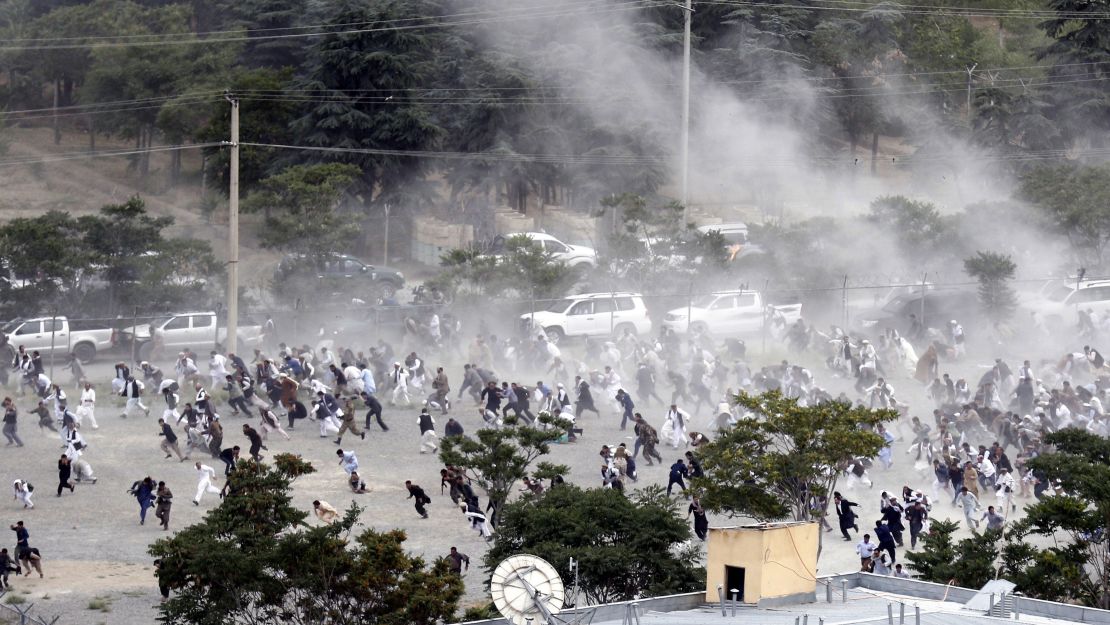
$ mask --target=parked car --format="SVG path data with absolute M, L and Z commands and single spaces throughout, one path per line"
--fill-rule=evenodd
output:
M 915 315 L 925 326 L 939 329 L 945 328 L 949 320 L 954 319 L 966 324 L 968 320 L 976 318 L 981 314 L 977 293 L 965 291 L 944 291 L 934 290 L 924 294 L 918 293 L 903 294 L 895 297 L 882 306 L 865 311 L 855 317 L 854 324 L 858 329 L 871 333 L 878 333 L 885 329 L 895 329 L 902 333 L 908 332 L 911 326 L 910 314 Z
M 328 253 L 320 256 L 299 254 L 286 255 L 279 264 L 275 273 L 275 281 L 298 277 L 308 277 L 324 281 L 324 285 L 345 296 L 361 297 L 365 299 L 364 291 L 371 292 L 376 296 L 387 298 L 393 297 L 395 293 L 404 287 L 405 280 L 401 271 L 390 267 L 370 265 L 355 257 L 341 254 Z
M 28 352 L 39 351 L 42 356 L 55 356 L 73 353 L 83 363 L 91 363 L 98 353 L 108 351 L 116 344 L 117 338 L 116 330 L 98 323 L 75 320 L 71 323 L 66 317 L 44 317 L 26 320 L 20 319 L 11 321 L 1 330 L 7 337 L 9 343 L 13 349 L 24 346 Z
M 620 336 L 630 329 L 634 335 L 649 335 L 652 330 L 652 323 L 640 293 L 591 293 L 567 297 L 553 301 L 545 309 L 520 315 L 521 323 L 536 330 L 542 330 L 554 344 L 569 337 Z
M 590 247 L 566 244 L 546 233 L 526 232 L 500 235 L 494 239 L 492 246 L 492 252 L 497 255 L 503 253 L 506 241 L 512 237 L 521 236 L 527 237 L 540 246 L 544 251 L 549 253 L 554 259 L 562 262 L 571 267 L 582 266 L 597 267 L 597 251 Z
M 761 293 L 750 290 L 729 290 L 696 297 L 689 306 L 674 309 L 665 314 L 662 325 L 681 335 L 688 332 L 705 333 L 721 336 L 752 336 L 762 332 L 777 311 L 788 325 L 801 318 L 802 304 L 791 304 L 780 306 L 771 306 L 766 303 Z
M 138 354 L 142 360 L 149 360 L 153 347 L 152 336 L 161 336 L 162 345 L 169 351 L 187 347 L 199 349 L 219 343 L 223 344 L 227 338 L 226 322 L 221 321 L 217 328 L 217 316 L 215 312 L 190 312 L 177 314 L 157 319 L 149 324 L 141 325 L 134 329 L 134 336 L 130 327 L 121 330 L 122 338 L 129 343 L 133 341 L 138 343 Z M 262 343 L 262 327 L 258 325 L 241 321 L 237 328 L 237 344 L 233 349 L 241 351 L 246 348 L 258 346 Z

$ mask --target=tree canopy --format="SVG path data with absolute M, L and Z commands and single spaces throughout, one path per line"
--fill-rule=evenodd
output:
M 550 562 L 567 584 L 575 577 L 568 564 L 571 557 L 577 562 L 580 587 L 591 604 L 596 604 L 691 591 L 704 587 L 704 570 L 698 564 L 698 548 L 690 543 L 690 530 L 687 522 L 679 515 L 673 500 L 658 486 L 634 491 L 628 496 L 616 490 L 601 488 L 584 489 L 563 483 L 537 496 L 528 496 L 507 505 L 493 545 L 483 558 L 489 573 L 505 558 L 520 553 L 535 554 Z
M 357 531 L 360 508 L 354 504 L 334 523 L 311 527 L 305 523 L 306 513 L 292 506 L 288 488 L 296 476 L 311 472 L 313 467 L 293 456 L 278 456 L 273 466 L 242 460 L 230 476 L 229 494 L 203 520 L 151 545 L 150 553 L 159 559 L 158 580 L 175 594 L 160 606 L 160 620 L 166 624 L 205 625 L 236 623 L 259 625 L 285 623 L 351 625 L 370 622 L 392 625 L 429 625 L 450 619 L 462 594 L 462 582 L 442 559 L 429 566 L 403 550 L 404 531 L 378 532 L 369 528 Z
M 785 397 L 777 390 L 759 395 L 740 394 L 734 400 L 750 412 L 697 451 L 705 476 L 692 480 L 693 488 L 703 491 L 702 502 L 707 509 L 733 516 L 742 515 L 768 521 L 787 519 L 806 521 L 823 517 L 826 507 L 815 503 L 831 496 L 845 463 L 856 458 L 873 458 L 885 444 L 882 436 L 872 430 L 879 424 L 896 419 L 898 414 L 892 410 L 871 410 L 843 402 L 831 401 L 811 406 L 800 406 L 797 400 Z

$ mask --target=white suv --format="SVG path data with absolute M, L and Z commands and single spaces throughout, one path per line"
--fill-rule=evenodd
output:
M 553 301 L 543 310 L 521 315 L 522 322 L 538 330 L 542 329 L 551 341 L 556 343 L 567 337 L 613 336 L 620 337 L 629 329 L 636 335 L 649 335 L 652 331 L 652 324 L 641 295 L 637 293 L 595 293 L 572 296 Z
M 1101 315 L 1110 312 L 1110 281 L 1106 280 L 1082 282 L 1077 286 L 1075 282 L 1060 281 L 1048 284 L 1036 296 L 1025 301 L 1025 306 L 1042 317 L 1047 322 L 1053 324 L 1074 320 L 1079 310 L 1092 310 Z
M 571 267 L 582 266 L 597 267 L 597 253 L 593 248 L 567 244 L 546 233 L 528 232 L 508 234 L 497 237 L 494 241 L 494 251 L 499 254 L 507 239 L 518 236 L 524 236 L 536 243 L 546 252 L 550 254 L 555 260 L 560 261 Z

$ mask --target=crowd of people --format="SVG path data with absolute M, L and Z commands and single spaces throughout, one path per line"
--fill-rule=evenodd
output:
M 248 355 L 214 349 L 205 356 L 183 349 L 165 369 L 152 362 L 116 363 L 110 380 L 89 380 L 78 360 L 72 358 L 70 385 L 49 379 L 39 354 L 18 348 L 12 367 L 19 377 L 12 397 L 4 398 L 4 433 L 9 445 L 25 445 L 18 428 L 21 401 L 41 429 L 59 436 L 57 498 L 96 481 L 83 432 L 103 426 L 105 410 L 117 410 L 121 419 L 158 417 L 152 435 L 165 459 L 191 463 L 196 478 L 193 505 L 200 507 L 205 494 L 226 496 L 228 479 L 241 459 L 263 460 L 271 434 L 290 440 L 308 436 L 331 440 L 348 490 L 356 495 L 373 492 L 355 449 L 375 430 L 390 431 L 383 414 L 412 414 L 413 450 L 425 454 L 438 452 L 441 436 L 466 436 L 468 429 L 503 427 L 510 417 L 530 427 L 559 429 L 560 442 L 571 444 L 596 433 L 601 457 L 596 485 L 623 491 L 641 478 L 636 462 L 664 467 L 654 478 L 687 499 L 697 538 L 706 539 L 709 518 L 689 480 L 703 475 L 696 449 L 746 413 L 730 399 L 738 392 L 778 391 L 806 406 L 834 400 L 897 410 L 901 419 L 877 430 L 887 444 L 875 458 L 849 458 L 839 467 L 844 479 L 829 505 L 847 542 L 859 528 L 858 516 L 874 515 L 874 543 L 869 534 L 855 547 L 866 570 L 900 572 L 896 556 L 908 527 L 911 550 L 928 530 L 930 515 L 960 509 L 968 528 L 1000 528 L 1018 511 L 1020 500 L 1059 493 L 1059 486 L 1026 464 L 1044 450 L 1043 434 L 1071 426 L 1107 435 L 1105 361 L 1091 346 L 1033 366 L 1028 359 L 1012 368 L 1001 357 L 983 367 L 969 356 L 963 326 L 954 320 L 938 330 L 915 332 L 913 340 L 888 329 L 872 339 L 834 327 L 824 333 L 800 320 L 775 334 L 794 359 L 758 367 L 749 362 L 743 342 L 697 332 L 684 337 L 668 330 L 647 338 L 628 332 L 607 341 L 588 340 L 580 349 L 556 344 L 542 332 L 502 338 L 483 330 L 461 345 L 458 328 L 404 337 L 400 351 L 382 337 L 365 351 L 327 341 L 298 347 L 279 342 L 271 321 L 265 343 Z M 489 541 L 497 522 L 462 469 L 445 466 L 440 481 L 467 526 Z M 169 531 L 173 496 L 169 484 L 144 475 L 126 490 L 138 502 L 140 526 L 153 506 L 161 529 Z M 912 481 L 895 494 L 881 493 L 877 507 L 864 511 L 846 495 L 895 474 Z M 411 478 L 403 484 L 419 518 L 428 518 L 432 497 Z M 34 486 L 19 476 L 12 482 L 13 497 L 28 511 L 35 509 Z M 312 512 L 323 522 L 335 522 L 340 512 L 325 500 L 315 500 Z M 40 568 L 41 555 L 17 544 L 15 560 Z M 458 384 L 453 388 L 447 364 L 460 362 Z M 606 438 L 631 429 L 631 446 Z M 522 490 L 539 493 L 545 485 L 529 478 Z M 955 371 L 985 371 L 970 383 Z M 891 474 L 905 455 L 913 468 Z M 464 556 L 451 561 L 456 569 L 470 561 Z M 422 351 L 442 362 L 428 365 Z M 243 421 L 225 431 L 228 418 Z M 66 388 L 80 399 L 71 405 Z M 222 476 L 209 463 L 223 464 Z M 353 436 L 357 447 L 343 444 Z

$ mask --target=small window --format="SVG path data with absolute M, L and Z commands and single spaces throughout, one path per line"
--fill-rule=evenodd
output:
M 64 326 L 62 322 L 54 319 L 42 321 L 43 327 L 43 332 L 46 333 L 55 332 L 59 332 L 63 330 Z
M 557 241 L 549 240 L 545 242 L 545 247 L 548 252 L 555 254 L 559 254 L 568 252 L 569 248 L 565 245 Z
M 635 309 L 635 304 L 631 297 L 622 297 L 615 299 L 616 309 L 619 311 L 627 311 Z
M 573 306 L 568 313 L 568 315 L 588 315 L 594 312 L 594 301 L 582 301 Z
M 164 326 L 163 330 L 180 330 L 189 328 L 189 317 L 185 316 L 180 316 L 172 319 Z
M 353 259 L 348 259 L 343 262 L 344 269 L 346 273 L 357 273 L 361 272 L 364 266 L 361 262 Z
M 208 315 L 196 315 L 192 317 L 192 328 L 203 328 L 212 326 L 212 316 Z
M 739 307 L 744 308 L 752 307 L 756 305 L 756 296 L 753 292 L 748 294 L 743 294 L 739 296 Z
M 597 314 L 609 313 L 614 312 L 614 300 L 609 298 L 600 299 L 594 300 L 594 312 Z
M 723 296 L 717 299 L 711 307 L 711 310 L 717 310 L 730 309 L 736 307 L 736 296 L 731 295 L 729 296 Z
M 15 333 L 17 335 L 26 335 L 37 334 L 41 333 L 42 321 L 36 321 L 34 322 L 28 322 L 23 324 Z

